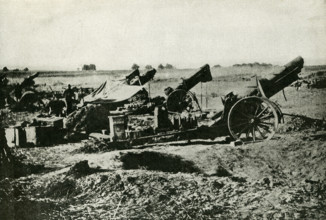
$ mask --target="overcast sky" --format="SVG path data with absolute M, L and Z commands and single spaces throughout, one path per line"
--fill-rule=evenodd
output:
M 227 66 L 235 63 L 254 62 L 263 62 L 283 65 L 300 54 L 307 65 L 326 64 L 326 0 L 295 0 L 291 1 L 279 0 L 205 0 L 162 0 L 158 1 L 148 0 L 12 0 L 0 0 L 0 67 L 29 67 L 33 69 L 40 69 L 75 70 L 83 64 L 95 63 L 98 69 L 129 69 L 134 62 L 140 65 L 152 64 L 155 68 L 160 63 L 170 63 L 179 68 L 197 68 L 206 63 Z

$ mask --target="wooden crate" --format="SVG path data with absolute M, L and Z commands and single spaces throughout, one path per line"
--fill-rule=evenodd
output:
M 20 127 L 11 127 L 5 129 L 5 134 L 7 142 L 7 145 L 10 147 L 24 147 L 26 144 L 26 134 L 24 129 Z
M 61 117 L 37 117 L 34 119 L 38 122 L 42 123 L 44 127 L 45 126 L 50 126 L 58 128 L 63 128 L 63 118 Z
M 125 131 L 127 128 L 127 117 L 124 115 L 119 115 L 115 116 L 109 116 L 110 134 L 111 137 L 113 141 L 116 140 L 121 140 L 125 139 L 126 135 L 125 136 Z
M 26 134 L 26 138 L 27 144 L 31 144 L 35 146 L 47 146 L 55 144 L 62 142 L 63 138 L 63 130 L 56 127 L 50 126 L 41 127 L 37 126 L 32 126 L 34 127 L 27 127 L 25 128 Z

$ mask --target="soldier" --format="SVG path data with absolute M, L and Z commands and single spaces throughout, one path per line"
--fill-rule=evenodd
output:
M 65 107 L 65 103 L 61 100 L 59 100 L 58 96 L 55 95 L 51 101 L 49 103 L 49 114 L 53 114 L 57 116 L 60 116 L 60 118 L 63 114 L 63 108 Z
M 6 138 L 5 135 L 5 130 L 2 128 L 0 128 L 0 179 L 7 177 L 11 177 L 13 174 L 13 159 L 14 159 L 7 144 Z
M 77 92 L 76 90 L 76 99 L 79 103 L 80 102 L 83 100 L 84 96 L 83 89 L 81 88 L 79 88 Z
M 71 88 L 71 86 L 72 85 L 68 84 L 68 89 L 65 90 L 63 95 L 64 95 L 66 103 L 67 113 L 67 115 L 71 113 L 72 111 L 72 104 L 74 97 L 74 92 Z
M 0 108 L 1 108 L 5 107 L 7 95 L 7 91 L 8 79 L 7 79 L 5 74 L 1 74 L 0 77 Z
M 294 85 L 297 91 L 299 90 L 302 84 L 302 82 L 296 81 L 296 83 Z

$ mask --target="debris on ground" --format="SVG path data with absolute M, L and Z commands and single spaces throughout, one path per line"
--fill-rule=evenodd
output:
M 158 218 L 165 219 L 197 219 L 218 218 L 241 219 L 265 218 L 269 219 L 278 218 L 324 218 L 326 214 L 322 207 L 324 203 L 322 199 L 325 198 L 325 184 L 306 182 L 301 183 L 296 186 L 271 186 L 270 180 L 265 179 L 253 185 L 243 182 L 238 182 L 229 177 L 206 177 L 202 175 L 179 173 L 175 174 L 149 171 L 145 172 L 141 170 L 137 171 L 128 171 L 98 173 L 86 176 L 78 179 L 62 176 L 45 179 L 32 190 L 42 192 L 32 200 L 44 203 L 52 201 L 58 205 L 51 207 L 47 207 L 45 214 L 53 219 L 71 215 L 75 218 L 88 217 L 96 219 L 124 218 L 147 219 L 154 219 Z M 29 208 L 36 206 L 28 203 Z
M 293 115 L 285 114 L 285 123 L 281 125 L 281 129 L 280 130 L 284 132 L 295 131 L 301 131 L 307 129 L 313 129 L 317 131 L 325 131 L 326 129 L 326 120 L 324 119 L 316 119 L 301 115 Z

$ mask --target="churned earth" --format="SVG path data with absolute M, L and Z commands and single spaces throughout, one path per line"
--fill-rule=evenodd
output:
M 236 147 L 226 144 L 187 144 L 183 143 L 163 144 L 148 148 L 92 153 L 75 153 L 84 145 L 81 143 L 44 148 L 21 149 L 27 153 L 26 162 L 38 162 L 55 169 L 38 174 L 34 174 L 13 180 L 7 179 L 1 181 L 1 215 L 8 219 L 158 219 L 205 219 L 209 218 L 256 219 L 266 218 L 271 219 L 322 219 L 326 217 L 326 184 L 325 180 L 326 170 L 326 132 L 314 129 L 306 129 L 302 132 L 294 131 L 279 134 L 272 140 L 259 143 L 250 143 Z

